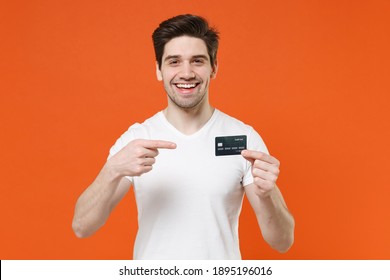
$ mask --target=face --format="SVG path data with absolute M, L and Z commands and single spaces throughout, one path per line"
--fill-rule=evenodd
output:
M 169 98 L 168 101 L 168 106 L 176 106 L 183 109 L 192 109 L 200 106 L 208 101 L 208 91 L 211 78 L 215 77 L 217 68 L 215 64 L 212 68 L 207 50 L 206 45 L 202 39 L 186 36 L 182 36 L 170 40 L 165 46 L 160 70 L 157 66 L 157 77 L 159 81 L 163 81 L 165 89 Z

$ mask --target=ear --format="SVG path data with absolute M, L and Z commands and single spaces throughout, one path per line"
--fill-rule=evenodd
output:
M 213 67 L 212 68 L 211 78 L 214 79 L 215 79 L 217 74 L 218 68 L 218 64 L 217 60 L 216 60 Z
M 163 79 L 161 71 L 160 71 L 158 62 L 156 60 L 156 73 L 157 79 L 158 81 L 162 81 Z

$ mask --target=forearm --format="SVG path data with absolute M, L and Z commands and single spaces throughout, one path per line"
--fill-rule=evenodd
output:
M 77 201 L 75 208 L 75 211 L 72 226 L 77 237 L 88 237 L 100 228 L 106 221 L 111 211 L 112 203 L 112 199 L 119 183 L 121 177 L 114 173 L 112 168 L 106 163 L 94 181 L 82 194 Z
M 278 189 L 275 189 L 270 196 L 263 198 L 258 197 L 258 207 L 256 213 L 257 219 L 262 232 L 262 234 L 267 243 L 273 248 L 281 252 L 286 252 L 292 245 L 294 241 L 294 232 L 295 222 L 293 217 L 288 210 Z

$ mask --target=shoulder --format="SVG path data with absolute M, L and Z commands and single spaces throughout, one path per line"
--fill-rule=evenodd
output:
M 218 124 L 228 129 L 236 130 L 240 130 L 244 132 L 245 132 L 245 134 L 249 133 L 253 130 L 252 126 L 251 126 L 236 118 L 223 112 L 216 109 L 217 119 Z
M 131 125 L 128 129 L 121 137 L 124 137 L 133 136 L 137 138 L 147 138 L 148 130 L 161 124 L 161 112 L 159 112 L 147 119 L 141 123 L 135 123 Z

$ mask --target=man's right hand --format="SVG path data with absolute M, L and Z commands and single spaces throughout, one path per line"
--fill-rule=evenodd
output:
M 172 142 L 161 140 L 155 140 L 137 139 L 130 142 L 121 150 L 116 154 L 109 159 L 109 163 L 117 175 L 121 176 L 139 176 L 143 174 L 152 170 L 152 167 L 156 160 L 155 158 L 159 153 L 158 149 L 176 149 L 176 144 Z

